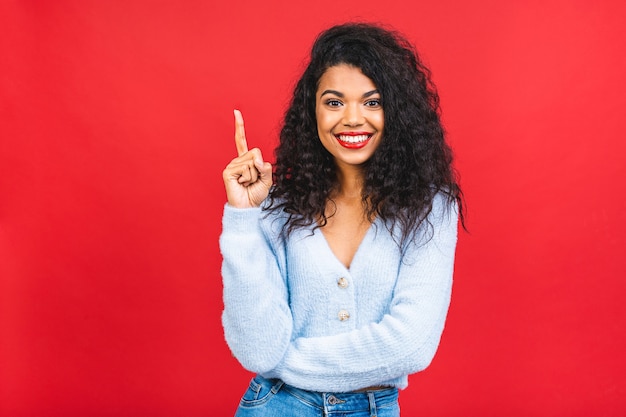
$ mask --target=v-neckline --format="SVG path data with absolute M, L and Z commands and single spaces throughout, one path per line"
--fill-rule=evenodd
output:
M 353 255 L 349 266 L 346 266 L 337 256 L 331 247 L 328 241 L 321 228 L 317 228 L 319 233 L 314 233 L 314 236 L 318 234 L 322 240 L 327 251 L 336 262 L 349 272 L 350 272 L 360 254 L 363 250 L 363 246 L 371 233 L 375 223 L 378 220 L 374 219 L 374 221 L 370 223 L 357 246 L 357 248 Z

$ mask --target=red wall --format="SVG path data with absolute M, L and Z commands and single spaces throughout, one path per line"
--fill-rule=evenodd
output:
M 326 26 L 352 18 L 389 22 L 417 43 L 440 89 L 444 118 L 467 196 L 470 234 L 460 235 L 453 301 L 440 350 L 429 370 L 413 376 L 401 399 L 404 416 L 626 416 L 625 255 L 626 241 L 625 156 L 626 7 L 622 1 L 409 1 L 403 2 L 317 0 L 309 3 L 270 1 L 2 1 L 0 5 L 0 416 L 224 416 L 231 415 L 249 377 L 230 355 L 222 336 L 220 258 L 217 242 L 224 195 L 220 171 L 234 155 L 232 108 L 244 111 L 249 142 L 271 155 L 280 119 L 314 36 Z

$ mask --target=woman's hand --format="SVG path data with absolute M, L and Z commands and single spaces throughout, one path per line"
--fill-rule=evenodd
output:
M 225 185 L 228 202 L 232 207 L 243 208 L 258 207 L 267 196 L 272 185 L 272 167 L 270 163 L 264 161 L 260 149 L 256 148 L 249 151 L 248 150 L 245 134 L 243 118 L 239 110 L 234 110 L 235 122 L 235 140 L 238 156 L 231 161 L 223 171 L 223 178 Z

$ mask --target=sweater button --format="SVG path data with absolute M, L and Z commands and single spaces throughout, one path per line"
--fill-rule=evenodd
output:
M 338 317 L 340 321 L 345 321 L 349 319 L 350 318 L 350 314 L 345 310 L 340 310 L 338 314 Z
M 342 277 L 338 279 L 337 283 L 340 288 L 347 288 L 349 285 L 349 283 L 347 279 L 343 277 Z

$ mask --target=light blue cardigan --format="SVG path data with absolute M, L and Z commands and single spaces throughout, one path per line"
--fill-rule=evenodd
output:
M 377 219 L 369 229 L 348 269 L 335 257 L 320 230 L 297 230 L 286 241 L 277 237 L 285 220 L 284 215 L 270 215 L 258 208 L 240 209 L 225 205 L 220 245 L 223 257 L 224 310 L 222 317 L 226 340 L 233 354 L 246 369 L 268 378 L 278 378 L 298 388 L 324 392 L 345 392 L 372 386 L 384 385 L 405 388 L 408 384 L 408 375 L 425 369 L 431 362 L 439 343 L 450 301 L 458 217 L 455 206 L 447 206 L 443 196 L 437 195 L 428 219 L 432 227 L 422 226 L 421 238 L 401 251 L 383 222 Z

